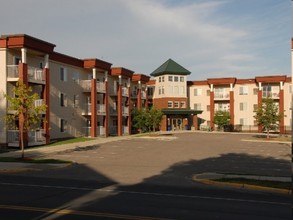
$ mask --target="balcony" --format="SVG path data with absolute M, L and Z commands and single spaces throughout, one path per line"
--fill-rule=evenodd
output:
M 129 127 L 128 126 L 124 126 L 123 124 L 122 128 L 123 126 L 122 130 L 123 128 L 123 134 L 129 134 Z
M 128 116 L 129 114 L 129 107 L 123 106 L 122 109 L 122 115 L 124 116 Z
M 118 127 L 116 126 L 110 126 L 109 130 L 109 134 L 112 135 L 117 135 L 117 133 Z
M 122 87 L 122 96 L 130 97 L 129 96 L 129 91 L 127 87 Z
M 28 82 L 34 83 L 45 84 L 45 79 L 44 74 L 42 69 L 30 66 L 28 66 L 28 70 L 27 72 L 28 78 Z M 19 79 L 19 66 L 17 65 L 7 65 L 7 81 L 18 81 Z
M 28 146 L 33 146 L 45 144 L 45 131 L 42 129 L 38 130 L 32 130 L 28 132 Z M 20 142 L 19 135 L 19 130 L 8 130 L 7 135 L 8 133 L 7 139 L 8 137 L 8 146 L 17 147 L 19 147 L 19 140 Z
M 131 97 L 132 99 L 136 99 L 137 97 L 137 92 L 136 91 L 132 91 L 131 93 Z
M 97 115 L 105 115 L 106 113 L 105 109 L 105 105 L 103 104 L 97 104 Z M 83 109 L 82 115 L 90 115 L 92 114 L 91 109 L 91 104 L 85 104 L 84 111 Z
M 230 98 L 230 94 L 228 93 L 215 93 L 214 98 L 216 100 L 229 100 Z
M 103 126 L 97 126 L 97 136 L 104 136 L 105 134 L 105 127 Z M 84 134 L 86 137 L 90 137 L 91 135 L 91 127 L 83 127 L 84 133 Z
M 264 91 L 263 90 L 262 97 L 265 98 L 279 99 L 279 92 Z
M 141 99 L 146 99 L 146 92 L 145 91 L 141 91 Z
M 91 92 L 91 80 L 81 80 L 80 83 L 81 88 L 82 86 L 83 92 Z M 98 93 L 106 93 L 106 89 L 105 84 L 104 82 L 96 82 L 96 89 Z
M 110 115 L 118 116 L 117 115 L 118 113 L 116 108 L 110 107 L 109 109 Z

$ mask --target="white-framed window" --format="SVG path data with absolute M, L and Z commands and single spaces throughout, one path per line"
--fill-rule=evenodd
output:
M 161 82 L 161 77 L 159 77 L 159 82 Z
M 210 105 L 207 105 L 206 107 L 207 111 L 210 111 Z
M 173 76 L 168 76 L 168 81 L 171 82 L 173 81 Z
M 194 110 L 202 110 L 201 107 L 201 103 L 194 103 Z
M 67 72 L 66 68 L 62 67 L 60 67 L 60 80 L 63 81 L 67 81 Z
M 174 76 L 174 82 L 178 82 L 178 76 Z
M 162 76 L 161 77 L 162 82 L 164 82 L 164 78 L 166 77 Z
M 200 88 L 194 88 L 194 96 L 201 96 L 202 94 L 202 89 Z
M 248 95 L 248 87 L 246 86 L 240 86 L 239 91 L 239 95 Z
M 289 93 L 292 94 L 292 85 L 290 83 L 289 88 Z
M 243 102 L 239 103 L 239 110 L 242 111 L 246 111 L 247 109 L 247 103 L 246 102 Z
M 180 108 L 185 108 L 186 106 L 185 101 L 181 101 L 180 104 Z
M 254 88 L 253 91 L 253 95 L 257 95 L 259 90 L 258 88 Z
M 177 95 L 179 94 L 179 88 L 180 87 L 176 86 L 174 88 L 174 94 Z
M 161 94 L 161 90 L 162 90 L 160 85 L 158 92 L 160 96 Z
M 184 82 L 184 77 L 182 76 L 180 76 L 180 82 Z
M 176 101 L 174 103 L 174 108 L 179 108 L 179 103 L 180 102 Z
M 258 104 L 253 104 L 253 111 L 257 111 L 258 107 Z
M 163 96 L 164 92 L 164 86 L 162 86 L 162 90 L 161 93 Z
M 67 130 L 67 121 L 64 119 L 60 119 L 60 132 L 66 132 Z
M 169 94 L 170 95 L 174 94 L 173 93 L 173 86 L 168 86 Z
M 62 93 L 60 93 L 60 106 L 65 107 L 67 106 L 67 98 L 66 94 Z
M 168 101 L 168 108 L 173 108 L 173 102 L 172 101 Z
M 210 90 L 206 90 L 206 96 L 210 96 Z
M 14 65 L 19 65 L 17 64 L 21 63 L 21 58 L 17 56 L 14 56 L 13 59 Z

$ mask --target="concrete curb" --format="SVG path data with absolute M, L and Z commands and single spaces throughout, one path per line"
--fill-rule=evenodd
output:
M 230 187 L 237 188 L 242 188 L 255 190 L 267 192 L 283 194 L 291 195 L 292 194 L 292 190 L 282 189 L 269 187 L 261 186 L 250 184 L 226 182 L 220 182 L 215 180 L 217 179 L 221 179 L 217 177 L 210 179 L 202 179 L 198 178 L 198 174 L 192 176 L 192 180 L 195 182 L 196 182 L 208 185 L 214 185 Z

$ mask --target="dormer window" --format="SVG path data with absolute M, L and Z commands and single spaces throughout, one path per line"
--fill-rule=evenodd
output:
M 178 76 L 174 76 L 174 82 L 178 82 Z
M 168 81 L 171 82 L 173 81 L 173 76 L 168 76 Z

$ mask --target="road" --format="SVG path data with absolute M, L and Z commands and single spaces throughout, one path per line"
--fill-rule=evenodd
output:
M 53 158 L 72 159 L 78 163 L 62 169 L 41 171 L 42 172 L 6 173 L 0 174 L 0 219 L 102 219 L 216 219 L 235 220 L 248 219 L 252 220 L 291 219 L 291 196 L 271 193 L 206 185 L 193 182 L 190 178 L 193 174 L 212 171 L 221 172 L 232 172 L 258 174 L 264 174 L 291 176 L 290 148 L 286 145 L 273 143 L 256 143 L 243 141 L 244 136 L 226 135 L 178 134 L 173 137 L 162 139 L 134 139 L 104 144 L 94 147 L 63 152 L 47 156 Z

